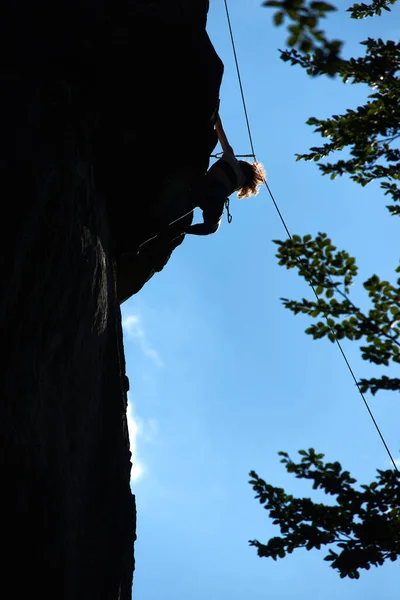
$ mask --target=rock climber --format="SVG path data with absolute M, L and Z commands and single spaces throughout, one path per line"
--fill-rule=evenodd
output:
M 236 159 L 234 152 L 228 141 L 219 115 L 216 120 L 215 127 L 223 152 L 222 157 L 212 165 L 206 174 L 203 181 L 196 192 L 197 199 L 196 203 L 203 211 L 203 223 L 192 224 L 186 229 L 186 233 L 197 235 L 206 235 L 214 233 L 219 229 L 224 209 L 230 195 L 236 191 L 239 199 L 252 196 L 258 194 L 258 188 L 266 179 L 264 167 L 261 163 L 256 162 L 252 163 Z

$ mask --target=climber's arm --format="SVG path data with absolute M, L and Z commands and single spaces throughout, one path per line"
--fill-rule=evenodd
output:
M 230 145 L 224 131 L 220 117 L 218 116 L 217 120 L 216 121 L 216 130 L 218 137 L 220 143 L 222 148 L 223 152 L 229 152 L 233 154 L 234 154 L 233 148 Z
M 196 235 L 209 235 L 217 232 L 220 226 L 222 218 L 215 222 L 208 222 L 198 223 L 190 226 L 186 229 L 186 233 Z

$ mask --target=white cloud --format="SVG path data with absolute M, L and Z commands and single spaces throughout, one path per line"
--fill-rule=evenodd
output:
M 397 467 L 400 469 L 400 457 L 395 459 L 394 460 L 394 461 Z
M 146 356 L 153 361 L 156 366 L 163 368 L 164 364 L 156 350 L 151 345 L 148 341 L 141 324 L 141 318 L 137 315 L 129 315 L 124 318 L 122 322 L 122 327 L 128 336 L 136 341 L 144 354 Z
M 140 479 L 146 471 L 146 469 L 141 459 L 140 453 L 138 450 L 138 442 L 148 443 L 155 442 L 157 439 L 159 431 L 159 426 L 157 420 L 151 418 L 145 421 L 137 417 L 134 405 L 128 393 L 127 423 L 128 425 L 132 466 L 131 471 L 131 481 L 136 481 Z
M 146 424 L 146 426 L 144 432 L 144 440 L 147 442 L 151 442 L 155 441 L 158 435 L 159 431 L 159 427 L 158 422 L 154 419 L 149 419 Z
M 131 476 L 131 481 L 137 481 L 142 475 L 144 471 L 144 466 L 139 460 L 137 447 L 138 445 L 138 438 L 141 434 L 142 430 L 142 426 L 139 419 L 135 418 L 134 415 L 133 405 L 131 401 L 128 401 L 127 418 L 128 427 L 130 444 L 130 450 L 132 454 L 131 461 L 132 461 Z

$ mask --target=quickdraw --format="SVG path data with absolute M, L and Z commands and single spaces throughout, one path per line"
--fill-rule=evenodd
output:
M 225 207 L 227 214 L 227 218 L 229 225 L 232 221 L 232 216 L 230 212 L 230 202 L 229 198 L 226 198 L 225 203 Z

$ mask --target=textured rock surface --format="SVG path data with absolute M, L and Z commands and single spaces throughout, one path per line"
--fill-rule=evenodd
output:
M 129 598 L 133 568 L 134 506 L 129 486 L 130 461 L 126 414 L 126 392 L 123 388 L 125 372 L 119 304 L 117 300 L 114 269 L 110 259 L 108 226 L 104 202 L 96 192 L 91 165 L 89 124 L 78 126 L 73 113 L 74 89 L 69 86 L 44 85 L 38 82 L 3 77 L 1 81 L 2 113 L 2 159 L 1 196 L 9 207 L 1 241 L 2 292 L 0 302 L 0 322 L 3 357 L 0 367 L 0 413 L 2 493 L 0 514 L 3 550 L 3 585 L 14 598 L 38 597 L 45 599 Z M 65 118 L 50 110 L 50 97 L 56 98 Z
M 123 253 L 132 252 L 158 228 L 152 220 L 162 192 L 180 168 L 204 172 L 216 140 L 209 120 L 217 102 L 222 67 L 204 31 L 208 4 L 206 0 L 168 2 L 138 2 L 123 0 L 37 0 L 9 0 L 0 23 L 1 64 L 0 73 L 0 196 L 2 200 L 0 330 L 3 357 L 0 363 L 0 465 L 2 476 L 0 527 L 3 551 L 3 591 L 14 598 L 128 600 L 131 594 L 136 514 L 129 483 L 131 469 L 126 414 L 126 379 L 117 280 Z M 163 267 L 173 248 L 183 240 L 178 229 L 172 245 L 148 246 L 148 261 L 129 262 L 127 292 L 137 291 L 152 274 Z M 193 69 L 187 69 L 189 56 Z

